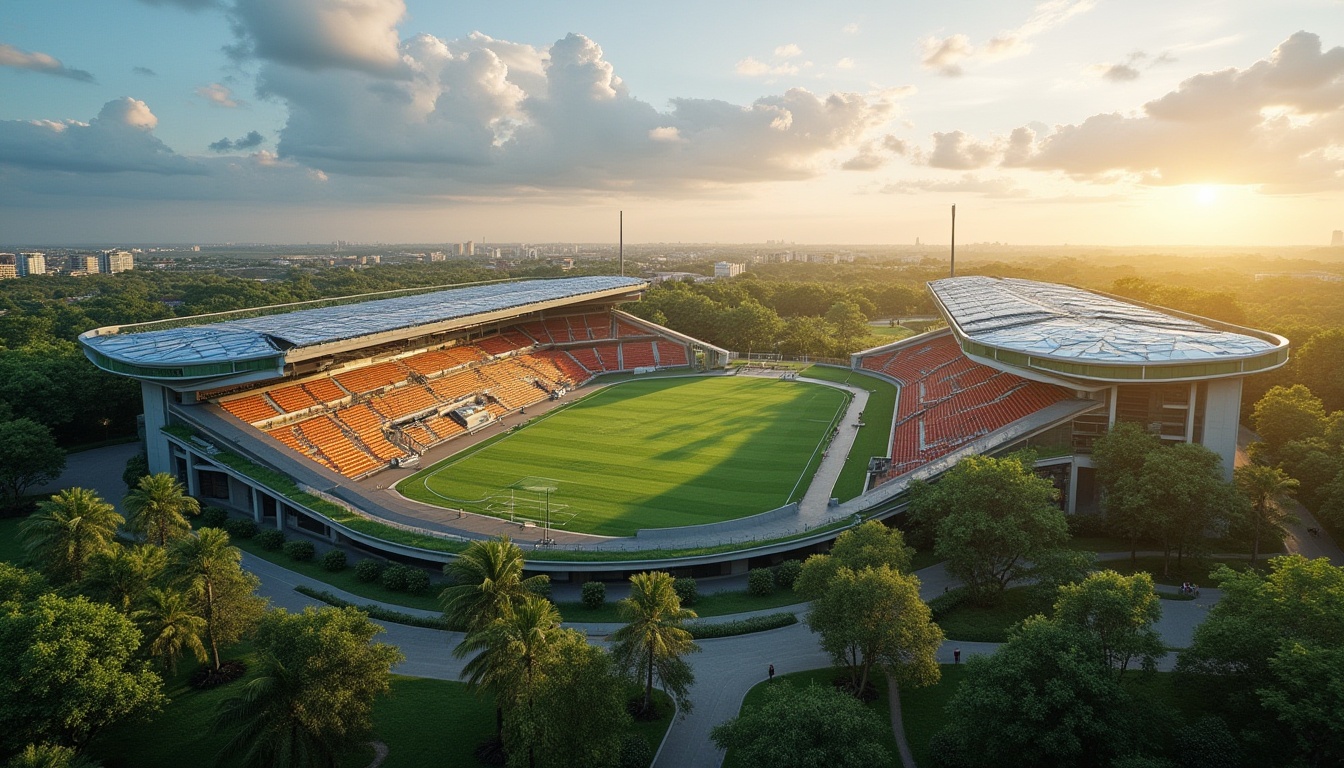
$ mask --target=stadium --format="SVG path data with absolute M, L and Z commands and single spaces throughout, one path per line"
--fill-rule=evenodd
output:
M 1141 423 L 1164 440 L 1198 442 L 1218 452 L 1231 473 L 1243 376 L 1285 365 L 1289 346 L 1283 337 L 1067 286 L 1014 279 L 957 276 L 928 284 L 948 327 L 854 354 L 849 365 L 796 372 L 732 365 L 733 353 L 621 311 L 649 288 L 641 279 L 609 276 L 497 282 L 356 296 L 92 330 L 79 337 L 87 358 L 104 370 L 141 381 L 149 468 L 178 475 L 193 496 L 270 525 L 401 561 L 424 564 L 446 563 L 471 540 L 507 534 L 526 547 L 529 568 L 562 579 L 615 578 L 656 567 L 700 577 L 734 573 L 820 548 L 854 523 L 899 514 L 911 479 L 933 479 L 965 455 L 1035 448 L 1039 472 L 1053 478 L 1070 513 L 1096 504 L 1090 443 L 1118 420 Z

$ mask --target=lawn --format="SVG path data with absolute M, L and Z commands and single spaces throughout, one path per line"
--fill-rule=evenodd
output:
M 24 563 L 27 558 L 27 553 L 24 548 L 19 532 L 19 525 L 26 517 L 0 518 L 0 561 L 6 562 L 17 565 Z
M 810 479 L 805 473 L 847 404 L 845 394 L 833 388 L 757 378 L 693 377 L 628 382 L 599 391 L 567 407 L 552 412 L 484 448 L 450 458 L 399 483 L 398 490 L 412 499 L 443 506 L 458 506 L 473 512 L 509 517 L 509 504 L 518 504 L 518 515 L 537 520 L 549 504 L 552 525 L 574 531 L 616 536 L 632 536 L 639 528 L 664 528 L 711 523 L 769 511 L 802 496 Z M 516 484 L 529 487 L 554 485 L 552 493 L 508 488 Z
M 942 677 L 937 685 L 921 688 L 903 687 L 900 692 L 903 723 L 907 740 L 916 764 L 928 766 L 933 764 L 928 742 L 946 721 L 945 709 L 957 686 L 965 677 L 965 667 L 960 665 L 941 665 Z
M 1053 600 L 1038 590 L 1028 587 L 1019 587 L 1006 590 L 994 605 L 982 607 L 967 602 L 957 606 L 939 616 L 936 620 L 948 639 L 967 642 L 1006 642 L 1009 629 L 1027 617 L 1040 613 L 1049 616 L 1052 611 Z
M 743 700 L 741 711 L 744 711 L 763 700 L 767 687 L 782 680 L 789 680 L 794 686 L 804 687 L 812 683 L 822 686 L 830 686 L 840 672 L 834 668 L 820 669 L 777 675 L 774 681 L 763 681 L 749 690 Z M 894 735 L 889 726 L 891 714 L 888 698 L 886 676 L 876 672 L 871 681 L 877 691 L 877 697 L 867 704 L 868 708 L 877 714 L 884 725 L 888 726 L 883 729 L 884 736 L 883 743 L 893 757 L 893 767 L 900 764 Z M 740 764 L 731 751 L 725 755 L 721 768 L 740 768 Z
M 859 496 L 863 492 L 869 457 L 889 456 L 891 452 L 890 438 L 896 401 L 897 389 L 894 385 L 874 377 L 837 367 L 815 365 L 802 371 L 802 376 L 829 381 L 852 384 L 870 390 L 870 395 L 864 413 L 864 426 L 859 429 L 848 459 L 831 494 L 843 501 Z

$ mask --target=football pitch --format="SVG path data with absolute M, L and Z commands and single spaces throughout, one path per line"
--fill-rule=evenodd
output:
M 806 490 L 832 430 L 842 416 L 849 396 L 838 389 L 805 383 L 742 377 L 675 378 L 635 380 L 605 388 L 480 447 L 458 454 L 403 480 L 396 489 L 409 499 L 512 519 L 539 521 L 549 504 L 552 528 L 611 536 L 632 536 L 639 528 L 664 528 L 710 523 L 761 513 L 799 499 Z

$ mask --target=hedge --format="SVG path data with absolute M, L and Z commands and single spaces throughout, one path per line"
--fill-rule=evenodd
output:
M 686 628 L 696 640 L 727 637 L 775 629 L 796 624 L 798 620 L 795 614 L 787 612 L 778 613 L 721 623 L 694 622 L 686 624 Z

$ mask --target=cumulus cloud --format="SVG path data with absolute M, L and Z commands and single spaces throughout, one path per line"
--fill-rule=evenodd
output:
M 1000 153 L 1000 148 L 994 143 L 980 143 L 960 130 L 950 132 L 933 134 L 934 147 L 927 160 L 927 164 L 932 167 L 956 170 L 966 170 L 982 168 L 995 163 Z
M 0 66 L 58 76 L 82 82 L 94 82 L 95 78 L 90 72 L 68 67 L 59 60 L 45 53 L 24 51 L 7 44 L 0 44 Z
M 132 67 L 132 73 L 137 75 L 153 77 L 157 76 L 157 72 L 149 68 L 141 66 Z
M 1089 72 L 1107 81 L 1118 83 L 1130 82 L 1139 79 L 1141 73 L 1139 66 L 1150 57 L 1142 51 L 1135 51 L 1127 56 L 1124 62 L 1096 64 L 1087 68 Z M 1148 64 L 1148 67 L 1154 66 L 1172 61 L 1170 54 L 1164 53 Z
M 975 46 L 967 35 L 959 33 L 944 37 L 928 37 L 921 42 L 921 67 L 945 76 L 955 77 L 964 74 L 963 64 L 972 61 L 994 61 L 1019 56 L 1030 52 L 1032 38 L 1060 25 L 1074 16 L 1089 10 L 1095 5 L 1094 0 L 1047 0 L 1036 6 L 1031 16 L 1019 27 L 999 33 L 980 46 Z
M 796 57 L 802 54 L 802 49 L 797 45 L 793 43 L 788 43 L 775 48 L 774 53 L 774 57 L 784 59 Z
M 848 23 L 841 28 L 841 31 L 847 34 L 857 34 L 860 30 L 860 26 L 856 23 Z
M 947 180 L 936 180 L 928 179 L 897 182 L 882 187 L 880 191 L 885 194 L 913 194 L 933 192 L 972 194 L 989 198 L 1020 198 L 1028 196 L 1029 192 L 1007 177 L 996 177 L 982 178 L 968 172 L 957 179 Z
M 1344 183 L 1344 46 L 1324 51 L 1319 36 L 1304 31 L 1295 33 L 1276 48 L 1269 57 L 1241 70 L 1234 68 L 1196 75 L 1182 82 L 1177 89 L 1145 104 L 1140 114 L 1098 114 L 1076 125 L 1062 125 L 1022 146 L 1008 164 L 1067 173 L 1075 178 L 1104 181 L 1122 177 L 1159 185 L 1196 183 L 1257 184 L 1267 192 L 1289 192 L 1338 187 Z
M 396 27 L 406 13 L 405 0 L 237 0 L 229 13 L 238 42 L 230 50 L 238 58 L 254 57 L 308 70 L 335 68 L 359 70 L 382 76 L 405 76 L 399 50 L 400 39 Z
M 735 70 L 738 74 L 748 76 L 793 75 L 799 73 L 799 68 L 795 65 L 786 62 L 773 64 L 767 63 L 752 57 L 747 57 L 737 62 Z
M 905 156 L 909 150 L 907 143 L 893 135 L 888 135 L 878 139 L 864 143 L 859 149 L 858 153 L 841 164 L 840 169 L 850 171 L 865 171 L 874 170 L 883 166 L 894 156 Z
M 68 171 L 99 174 L 126 171 L 141 171 L 158 174 L 192 174 L 201 172 L 192 161 L 175 153 L 152 134 L 158 119 L 144 102 L 128 97 L 107 102 L 97 117 L 86 123 L 74 121 L 0 121 L 0 165 L 48 171 Z
M 850 57 L 846 57 L 839 60 L 836 64 L 836 68 L 846 70 L 855 68 L 855 60 Z
M 224 138 L 212 143 L 208 147 L 211 151 L 220 152 L 238 151 L 256 148 L 262 144 L 264 140 L 263 136 L 257 131 L 253 130 L 243 137 L 233 140 Z
M 245 103 L 240 100 L 235 99 L 230 88 L 219 83 L 213 83 L 197 88 L 195 93 L 215 105 L 226 108 L 236 108 Z

